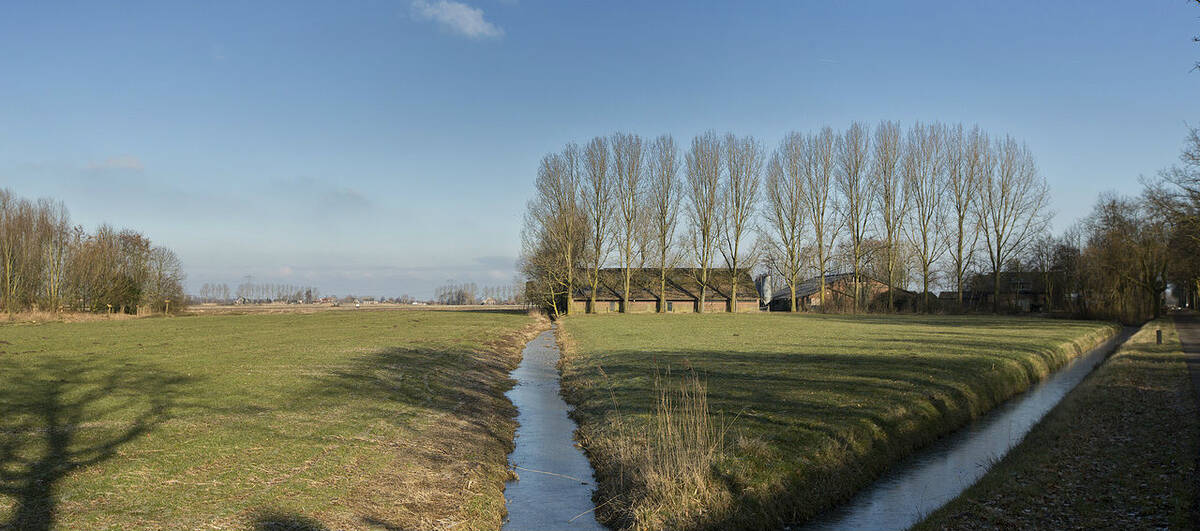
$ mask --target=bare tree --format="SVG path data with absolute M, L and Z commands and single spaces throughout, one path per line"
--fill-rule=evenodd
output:
M 1046 312 L 1053 311 L 1054 294 L 1057 288 L 1054 275 L 1060 242 L 1050 234 L 1043 234 L 1033 240 L 1029 248 L 1029 269 L 1038 273 L 1041 277 L 1046 295 Z
M 618 213 L 616 224 L 617 244 L 623 279 L 621 312 L 630 312 L 629 299 L 631 276 L 635 262 L 640 255 L 637 251 L 644 227 L 641 211 L 643 204 L 645 164 L 642 138 L 637 135 L 617 133 L 612 136 L 612 166 L 615 185 L 615 197 Z
M 883 227 L 885 261 L 884 266 L 887 276 L 888 288 L 888 311 L 894 309 L 894 292 L 897 282 L 898 261 L 901 257 L 900 242 L 906 210 L 908 206 L 908 197 L 899 168 L 902 157 L 902 146 L 899 123 L 883 121 L 875 130 L 872 174 L 879 204 L 880 221 Z
M 757 254 L 757 244 L 744 242 L 744 238 L 753 230 L 752 224 L 758 201 L 764 155 L 761 144 L 750 136 L 739 138 L 731 133 L 726 135 L 724 143 L 726 170 L 726 182 L 722 193 L 723 209 L 719 224 L 721 252 L 730 275 L 729 312 L 737 312 L 737 294 L 739 273 L 748 265 L 755 262 Z
M 948 132 L 946 144 L 947 193 L 952 227 L 948 234 L 949 241 L 947 245 L 957 298 L 957 304 L 961 308 L 963 304 L 963 285 L 965 276 L 972 266 L 979 235 L 978 217 L 975 212 L 977 183 L 990 161 L 989 139 L 976 125 L 966 137 L 960 124 Z
M 587 281 L 590 288 L 587 312 L 595 312 L 595 301 L 598 290 L 600 271 L 606 261 L 612 245 L 610 237 L 614 212 L 613 185 L 610 173 L 610 150 L 607 140 L 603 137 L 595 137 L 588 144 L 585 150 L 585 175 L 583 187 L 584 198 L 583 202 L 587 223 Z
M 768 262 L 772 270 L 782 276 L 789 288 L 789 308 L 793 313 L 799 310 L 796 291 L 804 269 L 804 236 L 806 212 L 804 187 L 807 143 L 800 133 L 792 132 L 787 135 L 773 154 L 767 170 L 766 196 L 767 202 L 765 216 L 772 235 L 766 240 L 770 242 L 771 251 L 768 255 Z
M 929 292 L 933 271 L 933 264 L 939 259 L 947 246 L 942 232 L 946 221 L 946 206 L 944 200 L 946 187 L 944 141 L 944 126 L 937 124 L 925 125 L 918 122 L 909 132 L 902 168 L 904 183 L 910 202 L 906 234 L 918 261 L 922 282 L 922 306 L 925 312 L 931 312 Z
M 855 121 L 838 140 L 838 163 L 837 184 L 842 197 L 843 216 L 850 236 L 850 259 L 853 276 L 854 290 L 853 311 L 860 311 L 862 298 L 861 287 L 863 276 L 864 242 L 872 220 L 870 215 L 874 201 L 876 189 L 869 175 L 870 150 L 869 127 Z
M 535 189 L 537 194 L 529 203 L 525 234 L 527 274 L 534 273 L 539 276 L 530 280 L 539 280 L 548 296 L 547 303 L 556 316 L 559 312 L 558 297 L 563 294 L 567 298 L 563 313 L 570 314 L 570 298 L 574 284 L 574 270 L 579 257 L 585 220 L 578 203 L 579 188 L 578 149 L 574 144 L 570 144 L 559 154 L 553 154 L 543 157 L 538 172 Z
M 687 198 L 689 230 L 693 256 L 696 263 L 696 274 L 700 287 L 700 291 L 697 312 L 704 312 L 708 286 L 708 275 L 719 234 L 721 207 L 722 142 L 715 132 L 709 131 L 693 139 L 691 147 L 685 157 L 687 176 Z
M 803 188 L 805 205 L 814 237 L 813 243 L 816 250 L 816 267 L 819 279 L 819 290 L 818 299 L 823 309 L 825 305 L 826 276 L 841 223 L 838 217 L 839 203 L 834 188 L 836 184 L 834 178 L 838 166 L 835 160 L 836 136 L 831 127 L 824 127 L 815 135 L 810 136 L 807 141 L 806 160 L 804 175 L 805 181 Z
M 648 158 L 649 186 L 647 195 L 650 213 L 650 230 L 653 243 L 653 249 L 656 254 L 654 261 L 659 270 L 659 283 L 657 311 L 666 312 L 666 303 L 665 298 L 667 273 L 670 268 L 674 267 L 678 259 L 678 253 L 672 249 L 675 239 L 679 203 L 682 192 L 678 176 L 679 163 L 677 146 L 671 136 L 663 135 L 654 140 L 650 145 Z
M 995 170 L 983 173 L 978 184 L 980 226 L 987 250 L 993 277 L 993 312 L 999 312 L 1000 271 L 1010 260 L 1019 256 L 1029 242 L 1045 230 L 1048 223 L 1046 208 L 1048 189 L 1044 179 L 1040 176 L 1033 156 L 1027 148 L 1010 136 L 995 142 L 993 149 L 996 157 Z
M 143 299 L 142 303 L 152 311 L 169 313 L 180 309 L 184 301 L 184 295 L 182 289 L 183 276 L 181 262 L 172 250 L 160 246 L 152 248 L 147 259 L 149 273 L 147 283 L 143 293 Z

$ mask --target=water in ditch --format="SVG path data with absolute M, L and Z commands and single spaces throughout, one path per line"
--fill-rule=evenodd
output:
M 519 382 L 506 394 L 518 409 L 515 449 L 509 456 L 509 464 L 520 478 L 506 483 L 505 495 L 508 514 L 502 529 L 516 531 L 605 529 L 595 519 L 592 498 L 594 479 L 590 464 L 573 439 L 576 424 L 568 417 L 568 406 L 560 395 L 559 376 L 556 366 L 560 355 L 552 330 L 544 332 L 525 346 L 522 360 L 511 376 Z
M 1011 399 L 974 422 L 913 455 L 889 469 L 884 476 L 846 502 L 802 527 L 813 530 L 870 529 L 875 530 L 906 529 L 919 522 L 927 515 L 953 499 L 983 476 L 991 466 L 1022 440 L 1028 431 L 1133 332 L 1127 329 L 1115 337 L 1074 360 L 1025 392 Z

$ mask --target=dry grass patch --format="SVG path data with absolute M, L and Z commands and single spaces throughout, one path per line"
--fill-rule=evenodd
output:
M 17 324 L 34 324 L 52 322 L 66 322 L 70 323 L 81 322 L 110 321 L 135 319 L 140 316 L 130 314 L 118 313 L 57 312 L 56 312 L 32 310 L 12 313 L 0 313 L 0 323 Z

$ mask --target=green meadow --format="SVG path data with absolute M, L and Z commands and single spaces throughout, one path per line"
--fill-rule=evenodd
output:
M 534 319 L 523 314 L 498 312 L 346 311 L 305 314 L 236 315 L 140 319 L 100 322 L 0 325 L 0 529 L 292 529 L 415 528 L 496 529 L 504 515 L 503 484 L 514 429 L 513 408 L 503 395 Z
M 599 474 L 598 515 L 613 527 L 670 528 L 775 527 L 804 520 L 846 498 L 878 476 L 889 464 L 981 415 L 1115 332 L 1113 324 L 1015 317 L 966 316 L 767 314 L 689 314 L 681 315 L 589 315 L 566 318 L 559 337 L 567 349 L 562 367 L 564 392 L 576 408 L 581 440 Z M 704 469 L 685 465 L 689 459 L 711 459 L 713 469 L 705 479 L 669 478 L 665 481 L 649 476 L 675 468 Z M 697 392 L 679 376 L 695 376 L 711 419 L 681 420 Z M 681 482 L 691 485 L 689 493 L 662 492 Z M 709 449 L 698 454 L 686 448 L 697 444 Z M 670 466 L 644 464 L 650 461 L 667 462 Z M 694 436 L 709 429 L 711 436 Z

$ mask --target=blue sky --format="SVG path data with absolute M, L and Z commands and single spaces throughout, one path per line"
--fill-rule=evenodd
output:
M 1190 36 L 1200 33 L 1200 9 L 1182 0 L 1147 2 L 889 2 L 649 3 L 401 0 L 352 2 L 52 3 L 7 4 L 0 29 L 0 185 L 26 197 L 49 196 L 65 200 L 76 222 L 91 228 L 102 222 L 134 228 L 179 252 L 192 289 L 205 282 L 237 283 L 247 274 L 259 281 L 318 285 L 325 293 L 430 296 L 434 286 L 450 279 L 497 285 L 511 280 L 523 212 L 539 157 L 563 144 L 619 130 L 650 136 L 672 132 L 680 143 L 707 129 L 756 135 L 771 147 L 788 131 L 883 120 L 964 122 L 1028 141 L 1051 185 L 1059 229 L 1086 213 L 1100 191 L 1137 192 L 1137 179 L 1175 162 L 1187 123 L 1200 124 L 1200 72 L 1189 71 L 1200 53 Z

